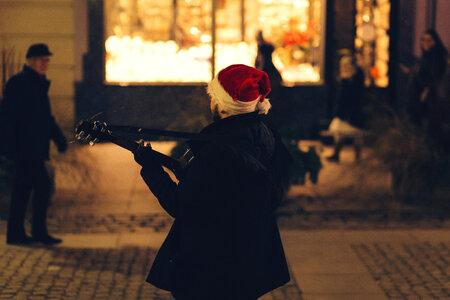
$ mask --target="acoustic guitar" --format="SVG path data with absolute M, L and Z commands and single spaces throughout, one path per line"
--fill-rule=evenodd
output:
M 176 159 L 161 153 L 152 149 L 148 142 L 145 146 L 143 142 L 137 142 L 132 140 L 115 134 L 110 130 L 105 122 L 95 121 L 81 121 L 75 130 L 75 136 L 79 141 L 89 142 L 90 146 L 100 141 L 108 141 L 113 143 L 134 153 L 143 147 L 148 147 L 148 150 L 152 152 L 157 160 L 165 167 L 172 171 L 179 180 L 185 170 L 184 169 L 188 162 L 186 154 L 180 159 Z

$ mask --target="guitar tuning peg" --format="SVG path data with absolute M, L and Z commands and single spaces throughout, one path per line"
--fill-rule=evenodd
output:
M 79 140 L 81 140 L 85 138 L 85 132 L 83 131 L 81 131 L 74 136 Z
M 89 141 L 89 145 L 92 146 L 93 146 L 100 141 L 98 140 L 100 139 L 96 138 L 92 139 L 94 140 Z

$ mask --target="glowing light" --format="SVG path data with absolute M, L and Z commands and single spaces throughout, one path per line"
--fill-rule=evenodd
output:
M 106 69 L 106 81 L 111 82 L 203 82 L 211 80 L 211 70 L 210 57 L 212 52 L 210 45 L 201 45 L 180 50 L 178 45 L 173 41 L 169 41 L 165 42 L 161 41 L 156 42 L 144 41 L 137 37 L 131 38 L 127 36 L 123 37 L 111 36 L 106 41 L 105 46 L 107 54 Z
M 191 34 L 196 35 L 200 33 L 200 30 L 196 27 L 192 27 L 191 29 L 190 27 L 190 32 Z
M 206 43 L 181 49 L 175 41 L 146 41 L 139 37 L 123 36 L 125 37 L 111 36 L 105 41 L 106 57 L 106 82 L 123 84 L 133 82 L 137 83 L 142 82 L 207 82 L 211 80 L 212 74 L 211 58 L 212 52 L 211 44 Z M 229 65 L 239 63 L 253 66 L 255 60 L 257 47 L 256 42 L 248 43 L 241 42 L 228 44 L 222 43 L 216 43 L 216 72 Z M 293 66 L 285 66 L 275 55 L 274 63 L 281 72 L 285 83 L 304 82 L 315 82 L 320 81 L 319 68 L 306 63 Z M 210 35 L 203 34 L 201 38 L 207 41 L 211 39 Z
M 212 41 L 212 39 L 210 35 L 204 34 L 202 36 L 201 34 L 200 40 L 204 43 L 208 43 Z
M 258 1 L 262 4 L 269 5 L 273 3 L 275 1 L 271 0 L 260 0 Z
M 294 1 L 294 6 L 297 8 L 306 8 L 310 6 L 309 1 L 305 0 L 298 0 Z

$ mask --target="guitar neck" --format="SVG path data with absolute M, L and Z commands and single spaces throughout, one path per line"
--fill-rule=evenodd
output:
M 122 137 L 112 135 L 109 137 L 110 141 L 119 146 L 128 150 L 132 152 L 134 152 L 138 149 L 139 145 L 139 144 L 133 141 Z
M 165 167 L 169 169 L 177 175 L 181 174 L 182 167 L 179 160 L 173 158 L 169 156 L 163 154 L 152 149 L 154 155 L 161 164 Z M 140 145 L 136 142 L 122 137 L 111 135 L 109 139 L 113 143 L 132 152 L 138 151 L 137 150 Z

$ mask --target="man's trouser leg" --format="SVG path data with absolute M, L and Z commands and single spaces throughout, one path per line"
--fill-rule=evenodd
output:
M 40 161 L 36 163 L 35 170 L 35 178 L 33 188 L 34 193 L 32 199 L 32 234 L 33 238 L 39 238 L 43 237 L 48 236 L 46 218 L 47 220 L 47 212 L 49 205 L 50 196 L 51 192 L 51 180 L 45 165 L 45 161 Z
M 7 240 L 22 239 L 25 235 L 25 231 L 24 224 L 26 211 L 32 188 L 33 171 L 29 163 L 22 161 L 17 161 L 15 167 L 15 174 L 13 182 L 10 207 L 7 230 Z

